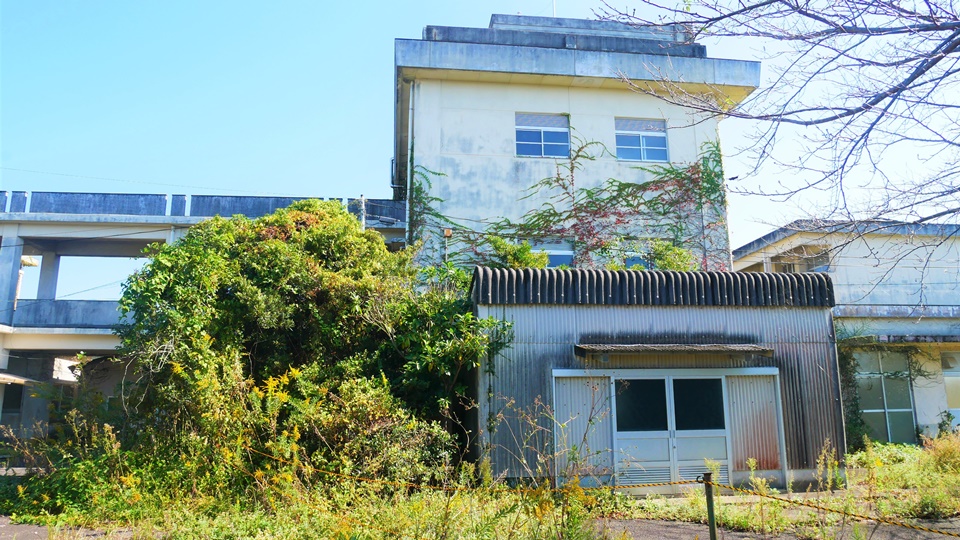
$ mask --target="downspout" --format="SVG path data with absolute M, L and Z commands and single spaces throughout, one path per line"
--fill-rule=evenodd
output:
M 416 81 L 410 81 L 410 87 L 408 113 L 408 162 L 406 184 L 406 195 L 407 203 L 405 206 L 405 221 L 407 228 L 407 246 L 412 245 L 414 242 L 410 219 L 411 197 L 413 190 L 413 182 L 415 177 L 414 160 L 414 127 L 415 121 L 414 117 L 417 85 Z

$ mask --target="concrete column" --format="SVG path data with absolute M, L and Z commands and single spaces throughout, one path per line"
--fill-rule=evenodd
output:
M 5 348 L 4 335 L 0 333 L 0 370 L 7 370 L 9 363 L 9 350 Z M 3 384 L 0 384 L 0 405 L 2 405 L 2 390 Z
M 14 300 L 16 295 L 22 255 L 23 251 L 23 241 L 18 235 L 18 225 L 0 227 L 0 234 L 2 234 L 2 241 L 0 241 L 0 324 L 11 326 L 13 320 Z
M 37 295 L 37 300 L 54 300 L 56 297 L 56 292 L 58 280 L 60 257 L 56 252 L 43 252 L 42 257 Z

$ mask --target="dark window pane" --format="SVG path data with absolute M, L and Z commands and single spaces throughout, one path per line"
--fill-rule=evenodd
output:
M 569 146 L 566 144 L 543 144 L 543 155 L 553 157 L 569 157 Z
M 541 132 L 532 130 L 522 130 L 518 129 L 516 132 L 516 138 L 517 142 L 522 142 L 541 143 Z
M 872 440 L 882 442 L 888 442 L 886 419 L 885 413 L 881 412 L 872 412 L 870 413 L 862 413 L 862 418 L 868 429 L 868 435 Z
M 560 143 L 567 144 L 569 140 L 568 132 L 564 131 L 543 131 L 543 141 L 546 143 Z
M 667 153 L 665 149 L 646 149 L 644 154 L 646 161 L 667 161 Z
M 615 387 L 617 395 L 616 400 L 617 430 L 622 432 L 637 431 L 664 431 L 668 430 L 665 379 L 618 380 Z
M 675 421 L 677 430 L 694 430 L 723 429 L 725 425 L 724 420 L 722 384 L 721 379 L 673 379 Z
M 883 372 L 899 372 L 906 373 L 908 370 L 908 360 L 906 354 L 900 353 L 895 353 L 883 352 L 881 358 L 881 365 Z
M 884 377 L 884 384 L 886 403 L 886 409 L 912 409 L 910 393 L 910 382 L 908 378 L 904 377 L 900 378 Z
M 861 410 L 869 410 L 884 409 L 883 390 L 881 384 L 881 379 L 878 375 L 871 377 L 857 377 L 858 393 Z
M 538 157 L 542 156 L 542 147 L 540 144 L 522 143 L 517 143 L 517 155 L 522 156 L 534 156 Z
M 916 427 L 912 412 L 888 412 L 889 425 L 890 431 L 890 442 L 901 443 L 916 443 Z
M 654 148 L 665 149 L 667 148 L 666 141 L 666 137 L 647 136 L 643 136 L 643 146 L 646 148 Z
M 573 264 L 573 258 L 572 254 L 562 254 L 548 253 L 548 267 L 555 267 L 563 265 L 570 266 Z
M 23 394 L 23 385 L 13 384 L 7 384 L 5 387 L 2 405 L 2 413 L 21 413 Z
M 635 147 L 640 147 L 640 135 L 634 135 L 616 134 L 616 146 Z
M 857 362 L 857 371 L 861 373 L 869 373 L 880 372 L 879 353 L 875 352 L 859 352 L 854 352 L 854 357 Z
M 624 160 L 641 160 L 641 149 L 634 147 L 623 147 L 617 146 L 617 158 Z

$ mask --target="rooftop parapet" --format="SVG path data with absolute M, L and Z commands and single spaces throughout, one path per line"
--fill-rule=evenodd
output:
M 489 28 L 472 28 L 437 26 L 426 26 L 423 33 L 423 41 L 514 46 L 641 54 L 665 55 L 698 58 L 706 58 L 706 47 L 693 43 L 680 27 L 637 28 L 618 22 L 559 18 L 492 15 Z

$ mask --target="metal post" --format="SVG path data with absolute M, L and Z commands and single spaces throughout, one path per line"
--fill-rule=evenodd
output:
M 716 520 L 714 508 L 714 503 L 712 479 L 712 472 L 705 472 L 703 475 L 703 479 L 706 499 L 707 517 L 709 532 L 709 536 L 710 540 L 717 540 Z
M 366 200 L 363 194 L 361 194 L 360 199 L 360 216 L 361 230 L 366 230 L 366 220 L 367 216 L 366 205 Z

